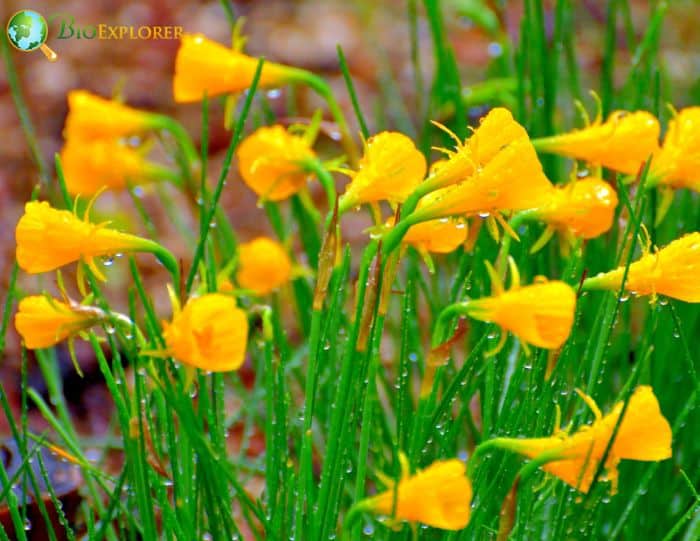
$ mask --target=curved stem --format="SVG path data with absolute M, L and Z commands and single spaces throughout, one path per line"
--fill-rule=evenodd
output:
M 467 478 L 474 480 L 474 471 L 477 462 L 480 457 L 485 453 L 495 448 L 499 447 L 498 443 L 499 438 L 488 440 L 478 445 L 469 459 L 467 463 Z
M 441 178 L 438 176 L 430 176 L 420 184 L 417 187 L 409 196 L 404 203 L 402 207 L 402 215 L 407 216 L 414 212 L 420 199 L 429 193 L 441 188 Z
M 340 132 L 342 143 L 351 165 L 355 167 L 359 160 L 359 154 L 357 146 L 354 140 L 351 136 L 349 128 L 342 110 L 336 100 L 330 87 L 326 81 L 320 77 L 305 70 L 290 67 L 289 74 L 290 81 L 303 82 L 324 98 L 328 106 L 330 112 L 337 124 Z
M 505 234 L 503 238 L 499 252 L 496 261 L 495 269 L 503 281 L 505 276 L 506 266 L 510 250 L 510 247 L 512 239 L 509 234 Z M 515 214 L 508 222 L 512 230 L 517 232 L 516 229 L 526 221 L 532 218 L 535 210 L 525 210 Z
M 363 510 L 362 506 L 360 504 L 363 502 L 358 502 L 351 507 L 345 516 L 343 523 L 341 541 L 350 541 L 352 531 L 352 527 L 359 517 L 360 517 Z
M 178 291 L 180 287 L 180 269 L 178 261 L 172 253 L 164 247 L 156 242 L 144 239 L 144 244 L 140 246 L 138 251 L 141 251 L 151 253 L 159 260 L 170 274 L 173 281 L 173 285 Z
M 164 115 L 154 115 L 152 125 L 156 128 L 164 129 L 172 134 L 181 150 L 189 165 L 192 169 L 199 166 L 199 155 L 189 135 L 183 126 L 172 118 Z M 194 178 L 194 172 L 190 169 L 190 176 Z
M 441 344 L 447 337 L 448 332 L 447 325 L 451 318 L 455 316 L 468 314 L 469 309 L 467 300 L 464 302 L 456 303 L 445 307 L 439 315 L 436 322 L 432 337 L 432 347 L 435 347 Z
M 331 174 L 323 165 L 319 160 L 310 160 L 304 163 L 305 168 L 314 173 L 326 192 L 328 207 L 332 211 L 336 198 L 335 182 Z
M 385 260 L 392 254 L 394 250 L 400 246 L 401 241 L 412 225 L 425 221 L 419 213 L 414 212 L 396 224 L 384 237 L 382 242 L 383 252 L 385 256 Z
M 136 338 L 138 347 L 141 348 L 145 347 L 146 341 L 142 331 L 129 317 L 124 314 L 117 312 L 108 312 L 106 315 L 106 319 L 115 326 L 123 326 L 130 331 L 133 330 Z

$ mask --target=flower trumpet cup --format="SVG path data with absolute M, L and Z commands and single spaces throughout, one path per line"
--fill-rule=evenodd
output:
M 542 466 L 544 470 L 583 492 L 588 492 L 598 467 L 602 460 L 624 407 L 623 402 L 617 403 L 609 414 L 603 416 L 593 400 L 589 397 L 582 395 L 595 414 L 594 422 L 581 428 L 570 435 L 560 429 L 551 437 L 535 438 L 497 438 L 488 442 L 489 446 L 504 448 L 534 459 L 546 454 L 557 459 Z M 639 386 L 632 394 L 616 435 L 605 460 L 606 478 L 611 481 L 615 493 L 618 474 L 617 469 L 620 460 L 657 461 L 672 457 L 671 441 L 672 433 L 668 422 L 661 413 L 658 401 L 650 386 Z
M 113 139 L 97 139 L 93 140 L 69 139 L 64 146 L 60 155 L 67 189 L 71 195 L 93 196 L 105 188 L 117 190 L 123 190 L 130 186 L 141 185 L 161 180 L 179 181 L 178 175 L 165 167 L 146 160 L 140 151 L 126 146 Z
M 411 194 L 424 178 L 427 168 L 426 159 L 410 139 L 404 135 L 396 132 L 382 132 L 372 137 L 366 142 L 364 155 L 360 161 L 358 170 L 349 172 L 352 178 L 339 202 L 339 210 L 341 214 L 354 207 L 363 204 L 385 200 L 394 203 L 401 203 Z
M 587 127 L 562 134 L 534 140 L 533 143 L 538 151 L 557 154 L 584 161 L 597 166 L 601 166 L 627 174 L 636 174 L 648 158 L 657 152 L 660 129 L 658 121 L 652 114 L 645 111 L 628 112 L 624 111 L 612 112 L 605 123 L 597 121 Z
M 463 141 L 455 134 L 437 122 L 433 123 L 451 136 L 455 143 L 454 149 L 438 149 L 445 155 L 444 159 L 434 164 L 424 190 L 432 190 L 460 182 L 472 176 L 479 168 L 484 166 L 491 160 L 506 146 L 514 141 L 528 136 L 523 126 L 518 123 L 507 109 L 500 107 L 496 107 L 488 112 L 481 120 L 479 125 L 470 137 Z
M 157 127 L 159 123 L 160 115 L 139 110 L 128 106 L 114 100 L 107 99 L 84 90 L 75 90 L 68 93 L 68 104 L 69 110 L 66 120 L 64 131 L 64 136 L 67 140 L 78 139 L 88 140 L 101 139 L 112 139 L 141 134 Z
M 430 193 L 420 200 L 417 210 L 411 216 L 414 223 L 442 217 L 457 216 L 486 215 L 511 210 L 520 210 L 538 207 L 547 202 L 553 189 L 552 185 L 543 173 L 542 168 L 532 144 L 528 138 L 524 137 L 512 142 L 502 149 L 485 165 L 466 180 Z
M 642 257 L 629 265 L 624 286 L 625 290 L 638 295 L 651 295 L 653 299 L 658 294 L 691 303 L 700 303 L 700 283 L 698 279 L 700 272 L 700 232 L 693 232 L 675 240 L 666 246 L 653 252 L 646 248 Z M 625 267 L 622 266 L 614 270 L 586 279 L 583 284 L 584 290 L 620 290 L 625 273 Z
M 163 322 L 163 335 L 166 342 L 166 353 L 181 362 L 190 366 L 213 372 L 237 370 L 244 363 L 248 334 L 248 320 L 245 312 L 236 305 L 235 299 L 231 296 L 219 293 L 213 293 L 189 299 L 181 310 L 176 307 L 172 322 Z
M 100 309 L 88 306 L 84 306 L 74 302 L 66 302 L 43 295 L 26 296 L 19 302 L 18 311 L 15 317 L 15 327 L 22 338 L 25 346 L 29 349 L 47 348 L 55 345 L 78 334 L 105 319 L 105 313 Z
M 279 201 L 286 199 L 299 192 L 306 184 L 309 178 L 309 173 L 306 163 L 316 158 L 315 154 L 307 140 L 303 137 L 291 134 L 282 126 L 277 125 L 269 127 L 261 127 L 242 141 L 236 152 L 240 174 L 243 180 L 262 200 Z
M 667 186 L 673 188 L 687 188 L 696 191 L 700 191 L 700 107 L 690 107 L 681 110 L 670 122 L 661 149 L 654 155 L 647 181 L 647 188 L 654 185 Z
M 575 291 L 567 284 L 560 281 L 543 281 L 543 282 L 517 288 L 513 288 L 500 294 L 470 301 L 466 305 L 466 313 L 474 319 L 495 323 L 505 331 L 510 331 L 524 343 L 547 349 L 555 349 L 561 346 L 569 337 L 573 323 L 575 303 Z
M 259 237 L 250 242 L 239 245 L 239 257 L 236 278 L 239 285 L 243 288 L 251 290 L 258 295 L 265 295 L 279 288 L 290 280 L 292 272 L 292 262 L 281 244 L 267 237 Z
M 360 501 L 351 512 L 363 511 L 390 517 L 392 521 L 404 521 L 423 524 L 437 528 L 454 531 L 466 528 L 470 517 L 472 493 L 471 483 L 466 474 L 465 464 L 458 459 L 440 460 L 434 462 L 424 470 L 411 475 L 408 471 L 406 459 L 402 457 L 402 479 L 396 484 L 388 478 L 384 480 L 389 486 L 387 491 Z
M 87 220 L 88 208 L 83 219 L 68 211 L 55 209 L 46 202 L 31 201 L 25 205 L 25 212 L 16 225 L 16 256 L 19 267 L 32 274 L 51 271 L 73 262 L 84 261 L 99 279 L 106 279 L 95 263 L 95 258 L 123 253 L 138 252 L 152 252 L 167 268 L 169 272 L 175 276 L 179 274 L 178 265 L 171 253 L 156 242 L 108 228 L 106 223 L 94 224 Z
M 608 231 L 612 226 L 614 214 L 618 201 L 616 192 L 608 183 L 598 178 L 586 178 L 575 181 L 563 186 L 555 186 L 548 203 L 530 213 L 531 217 L 541 220 L 555 229 L 570 233 L 574 236 L 585 239 L 594 238 Z
M 259 60 L 236 50 L 228 48 L 199 34 L 183 34 L 175 62 L 175 74 L 173 80 L 173 92 L 176 103 L 184 103 L 201 101 L 204 95 L 211 97 L 223 94 L 240 92 L 248 89 L 251 85 Z M 278 87 L 288 82 L 295 72 L 295 68 L 265 61 L 258 86 L 264 88 Z

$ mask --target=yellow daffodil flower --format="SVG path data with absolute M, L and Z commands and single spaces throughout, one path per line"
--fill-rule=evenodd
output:
M 105 315 L 99 308 L 85 306 L 72 302 L 64 302 L 46 295 L 25 296 L 19 303 L 18 311 L 15 317 L 15 327 L 22 338 L 25 346 L 29 349 L 47 348 L 66 340 L 87 329 L 104 319 Z
M 596 166 L 601 166 L 628 174 L 636 174 L 647 159 L 657 152 L 660 129 L 658 121 L 652 114 L 645 111 L 628 112 L 624 111 L 616 111 L 611 113 L 606 122 L 602 123 L 598 120 L 588 127 L 562 134 L 539 139 L 533 141 L 538 151 L 557 154 L 584 161 Z
M 246 55 L 239 50 L 230 49 L 199 34 L 183 34 L 175 62 L 175 73 L 173 81 L 174 100 L 178 103 L 201 101 L 205 93 L 209 98 L 223 94 L 240 92 L 250 87 L 258 64 L 258 59 Z M 265 61 L 259 83 L 260 88 L 278 87 L 287 82 L 294 68 Z
M 447 186 L 467 179 L 497 155 L 502 148 L 516 140 L 527 137 L 527 132 L 513 117 L 509 110 L 498 107 L 489 111 L 487 115 L 481 119 L 480 124 L 474 131 L 472 135 L 463 142 L 452 132 L 440 124 L 434 123 L 453 138 L 456 145 L 453 150 L 441 148 L 437 149 L 444 153 L 446 157 L 431 168 L 431 174 L 428 180 L 434 188 Z
M 651 166 L 648 185 L 654 185 L 667 186 L 673 188 L 687 188 L 700 192 L 700 107 L 690 107 L 682 110 L 669 122 L 668 129 L 661 148 L 654 157 Z
M 306 184 L 309 174 L 304 165 L 306 161 L 315 159 L 315 155 L 306 137 L 291 134 L 282 126 L 276 125 L 269 127 L 261 127 L 243 140 L 237 150 L 238 165 L 242 180 L 264 201 L 278 201 L 286 199 L 300 191 Z
M 114 100 L 106 99 L 84 90 L 75 90 L 68 93 L 68 102 L 69 110 L 65 125 L 64 136 L 67 140 L 77 139 L 90 140 L 101 138 L 118 138 L 131 135 L 140 134 L 153 128 L 159 115 L 154 114 L 129 107 Z
M 511 284 L 510 290 L 505 290 L 498 275 L 487 261 L 487 266 L 492 282 L 492 296 L 466 301 L 465 312 L 474 319 L 496 323 L 506 332 L 510 331 L 523 343 L 547 349 L 557 349 L 569 338 L 574 318 L 576 296 L 572 287 L 561 281 L 548 281 L 543 278 L 531 285 L 520 287 L 519 272 L 510 258 Z M 503 333 L 498 347 L 491 354 L 499 350 L 505 341 L 506 333 Z
M 539 207 L 549 200 L 553 187 L 544 174 L 532 144 L 526 136 L 512 142 L 502 149 L 487 163 L 466 180 L 430 193 L 422 198 L 412 219 L 416 222 L 451 216 L 467 216 L 480 215 L 486 217 L 503 211 L 529 209 Z
M 424 524 L 436 528 L 455 531 L 466 527 L 470 519 L 472 492 L 471 482 L 466 475 L 465 463 L 457 459 L 439 460 L 434 462 L 424 470 L 411 475 L 409 471 L 406 457 L 401 454 L 402 476 L 398 484 L 384 478 L 389 490 L 359 502 L 356 506 L 356 510 L 392 517 L 392 520 L 405 521 Z
M 590 425 L 583 426 L 571 435 L 560 429 L 550 437 L 521 439 L 513 438 L 496 438 L 489 443 L 497 447 L 505 448 L 535 459 L 546 453 L 556 458 L 542 466 L 544 470 L 583 492 L 588 492 L 598 467 L 602 459 L 624 406 L 623 402 L 617 403 L 609 414 L 603 416 L 593 399 L 580 393 L 595 415 L 595 421 Z M 616 492 L 618 474 L 617 467 L 621 459 L 644 461 L 658 461 L 672 457 L 671 441 L 672 433 L 668 422 L 664 417 L 651 387 L 641 386 L 636 388 L 630 399 L 626 410 L 605 462 L 605 479 L 612 481 L 612 492 Z
M 68 139 L 60 154 L 67 190 L 73 195 L 93 195 L 105 188 L 121 190 L 131 185 L 138 185 L 162 179 L 176 181 L 178 177 L 173 171 L 145 159 L 142 152 L 124 145 L 113 139 L 96 139 L 92 140 Z
M 68 211 L 55 209 L 46 202 L 33 201 L 25 204 L 25 212 L 16 226 L 16 257 L 19 267 L 28 272 L 33 274 L 51 271 L 70 263 L 83 260 L 99 279 L 105 280 L 104 276 L 95 264 L 94 258 L 136 251 L 151 252 L 159 255 L 164 249 L 155 242 L 108 228 L 106 223 L 94 224 L 88 221 L 89 206 L 83 219 Z
M 240 287 L 251 290 L 258 295 L 266 295 L 288 282 L 292 274 L 292 264 L 290 259 L 282 245 L 268 237 L 259 237 L 250 242 L 239 245 L 238 250 L 238 268 L 236 278 Z
M 551 195 L 550 201 L 540 208 L 534 211 L 533 216 L 545 222 L 554 229 L 569 233 L 576 237 L 586 239 L 594 238 L 608 231 L 612 225 L 614 214 L 618 201 L 616 192 L 608 183 L 598 178 L 587 178 L 575 181 L 563 186 L 556 186 Z
M 365 145 L 365 153 L 360 161 L 358 171 L 348 171 L 351 179 L 339 201 L 339 212 L 342 213 L 358 205 L 386 200 L 392 203 L 402 203 L 421 182 L 426 174 L 427 166 L 425 158 L 409 137 L 397 132 L 382 132 L 370 138 Z
M 468 231 L 467 223 L 463 220 L 451 218 L 444 218 L 420 223 L 411 227 L 403 238 L 402 243 L 406 245 L 410 245 L 422 252 L 431 253 L 449 253 L 455 250 L 466 242 Z
M 643 254 L 640 259 L 630 264 L 624 289 L 637 295 L 651 295 L 653 300 L 659 294 L 691 303 L 700 302 L 700 246 L 700 232 L 693 232 L 675 240 L 663 248 L 652 253 L 648 244 L 643 248 Z M 626 268 L 622 266 L 614 270 L 584 280 L 583 288 L 587 290 L 604 289 L 619 291 Z
M 190 299 L 181 310 L 175 305 L 175 312 L 171 322 L 163 321 L 163 333 L 166 343 L 167 353 L 179 361 L 189 366 L 213 372 L 224 372 L 238 369 L 244 363 L 248 333 L 248 320 L 245 312 L 237 307 L 234 297 L 219 293 L 212 293 Z

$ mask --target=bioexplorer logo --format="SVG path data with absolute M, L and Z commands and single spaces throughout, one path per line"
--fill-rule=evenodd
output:
M 120 40 L 124 39 L 135 40 L 161 40 L 180 39 L 183 32 L 183 27 L 175 26 L 143 25 L 139 26 L 127 25 L 112 25 L 104 23 L 82 26 L 77 24 L 73 16 L 64 14 L 58 14 L 51 17 L 52 24 L 55 17 L 59 26 L 59 32 L 56 39 L 77 39 Z
M 77 23 L 72 15 L 61 13 L 50 15 L 49 21 L 59 29 L 56 39 L 61 40 L 69 39 L 100 40 L 160 40 L 181 39 L 184 27 L 176 26 L 144 25 L 139 26 L 127 25 L 112 25 L 104 23 L 89 25 L 81 25 Z M 30 52 L 40 49 L 50 61 L 54 61 L 58 58 L 56 53 L 45 43 L 48 37 L 49 27 L 45 18 L 37 11 L 26 9 L 17 12 L 9 18 L 6 30 L 9 41 L 15 48 L 23 52 Z
M 49 61 L 55 61 L 57 57 L 56 53 L 45 44 L 48 36 L 48 26 L 45 18 L 39 13 L 33 10 L 26 9 L 19 11 L 10 17 L 7 26 L 6 31 L 9 42 L 17 49 L 24 52 L 30 52 L 40 49 L 45 55 Z

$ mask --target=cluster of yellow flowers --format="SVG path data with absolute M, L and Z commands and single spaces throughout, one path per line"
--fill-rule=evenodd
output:
M 365 203 L 372 205 L 384 255 L 397 257 L 408 244 L 425 253 L 448 253 L 467 243 L 483 220 L 497 241 L 501 226 L 511 238 L 518 238 L 513 224 L 535 219 L 570 239 L 594 239 L 611 229 L 618 201 L 614 188 L 596 174 L 555 186 L 545 175 L 536 152 L 553 152 L 630 175 L 638 175 L 649 162 L 646 185 L 700 190 L 700 108 L 683 109 L 671 122 L 663 144 L 659 145 L 659 122 L 647 112 L 617 112 L 582 129 L 534 141 L 506 108 L 493 108 L 464 142 L 438 123 L 454 140 L 454 149 L 440 149 L 445 157 L 431 166 L 407 135 L 386 131 L 366 139 L 362 157 L 355 162 L 348 151 L 350 181 L 337 201 L 335 219 Z M 236 294 L 266 295 L 291 281 L 294 266 L 285 246 L 263 237 L 237 247 L 236 291 L 225 276 L 214 293 L 194 293 L 189 299 L 173 300 L 173 317 L 161 325 L 167 351 L 149 353 L 172 356 L 183 363 L 210 371 L 236 370 L 244 361 L 249 330 L 247 313 L 238 306 Z M 584 397 L 596 416 L 594 422 L 571 435 L 562 430 L 547 438 L 489 440 L 488 445 L 509 449 L 534 459 L 546 457 L 545 470 L 585 492 L 602 460 L 609 480 L 616 481 L 618 460 L 659 460 L 671 457 L 671 432 L 651 388 L 643 385 L 633 392 L 621 421 L 623 402 L 604 417 L 590 397 Z M 68 96 L 70 111 L 65 127 L 66 145 L 61 154 L 67 186 L 71 194 L 92 195 L 105 188 L 118 189 L 159 179 L 178 181 L 181 175 L 145 159 L 142 150 L 130 147 L 129 138 L 162 129 L 179 132 L 160 115 L 141 111 L 76 90 Z M 29 202 L 16 228 L 18 266 L 30 273 L 49 272 L 76 261 L 104 280 L 95 258 L 124 253 L 151 252 L 167 265 L 178 288 L 179 265 L 167 250 L 154 241 L 119 232 L 68 211 L 55 209 L 46 202 Z M 510 265 L 510 288 L 503 286 L 505 257 L 493 267 L 487 263 L 493 295 L 464 301 L 447 309 L 501 326 L 503 342 L 510 331 L 524 344 L 556 351 L 570 338 L 577 296 L 573 288 L 562 281 L 536 277 L 533 284 L 521 286 L 516 265 Z M 463 529 L 469 521 L 472 491 L 463 462 L 443 459 L 414 474 L 403 457 L 403 475 L 397 483 L 387 481 L 387 491 L 359 502 L 355 508 L 450 530 Z M 264 201 L 280 202 L 304 190 L 319 168 L 312 130 L 300 135 L 281 125 L 260 127 L 241 142 L 236 152 L 241 179 Z M 700 232 L 692 232 L 653 252 L 648 245 L 638 261 L 584 281 L 584 289 L 630 290 L 640 295 L 665 295 L 689 302 L 700 302 Z M 178 53 L 173 88 L 177 103 L 247 90 L 261 64 L 242 53 L 240 40 L 231 50 L 200 35 L 185 35 Z M 25 297 L 20 303 L 15 325 L 28 348 L 49 347 L 102 323 L 113 321 L 114 315 L 91 306 L 41 295 Z M 259 87 L 276 87 L 289 82 L 302 82 L 323 89 L 301 69 L 265 62 L 260 73 Z M 393 207 L 392 218 L 383 218 L 377 204 L 384 201 Z
M 553 436 L 541 438 L 494 438 L 481 445 L 477 452 L 492 448 L 509 450 L 533 459 L 546 458 L 542 469 L 584 493 L 588 492 L 600 463 L 604 460 L 605 478 L 613 483 L 613 493 L 617 485 L 617 466 L 620 460 L 657 461 L 672 457 L 670 425 L 660 412 L 658 401 L 649 386 L 639 386 L 632 393 L 624 416 L 620 419 L 624 406 L 623 402 L 617 403 L 609 414 L 604 417 L 591 397 L 581 394 L 596 416 L 592 425 L 584 425 L 571 435 L 559 428 Z M 472 488 L 464 463 L 458 459 L 440 460 L 434 462 L 424 470 L 411 475 L 406 458 L 401 456 L 403 475 L 397 484 L 386 478 L 388 490 L 359 502 L 353 510 L 371 512 L 411 522 L 416 522 L 447 530 L 461 530 L 468 524 L 471 512 Z M 612 444 L 606 455 L 606 450 L 612 439 Z
M 178 174 L 169 168 L 146 159 L 147 145 L 142 145 L 140 138 L 162 127 L 167 117 L 134 109 L 113 100 L 108 100 L 84 90 L 75 90 L 68 94 L 69 111 L 64 130 L 65 144 L 60 154 L 67 189 L 71 195 L 93 195 L 103 188 L 109 188 L 119 190 L 160 180 L 178 181 Z M 138 142 L 139 146 L 132 145 L 131 138 Z

